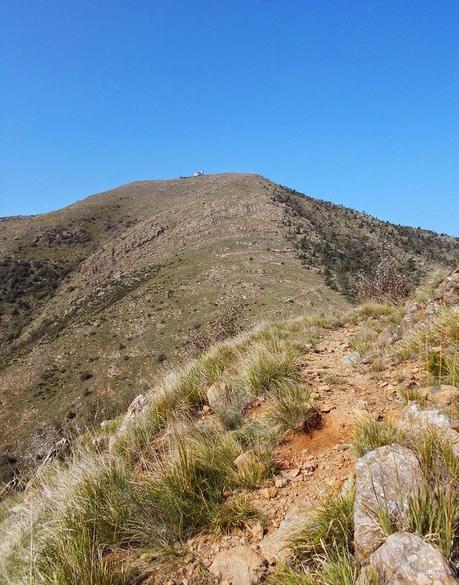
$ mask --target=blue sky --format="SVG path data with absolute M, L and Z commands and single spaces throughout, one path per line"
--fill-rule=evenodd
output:
M 253 171 L 312 195 L 341 203 L 391 221 L 459 234 L 459 3 L 455 0 L 327 0 L 268 0 L 70 1 L 3 1 L 1 25 L 0 106 L 0 215 L 35 213 L 62 207 L 84 196 L 136 179 L 175 177 L 202 168 L 207 172 Z

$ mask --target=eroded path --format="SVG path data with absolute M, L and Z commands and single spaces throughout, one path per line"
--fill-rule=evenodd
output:
M 189 541 L 190 563 L 182 576 L 186 579 L 187 572 L 199 562 L 208 567 L 217 554 L 227 550 L 230 559 L 233 551 L 243 550 L 240 546 L 256 551 L 261 551 L 266 558 L 274 543 L 274 548 L 282 546 L 282 539 L 303 520 L 307 509 L 316 506 L 329 494 L 338 492 L 353 474 L 355 459 L 351 443 L 354 424 L 358 419 L 370 416 L 377 419 L 391 419 L 397 416 L 401 406 L 401 402 L 397 389 L 403 383 L 416 383 L 423 369 L 416 362 L 410 361 L 397 365 L 359 358 L 353 347 L 352 339 L 359 329 L 357 325 L 347 325 L 328 331 L 316 347 L 306 352 L 301 365 L 301 371 L 304 387 L 310 389 L 314 400 L 321 412 L 322 420 L 320 427 L 308 433 L 287 432 L 282 442 L 275 450 L 277 470 L 272 481 L 255 490 L 248 490 L 245 494 L 255 509 L 261 513 L 266 520 L 224 536 L 201 535 Z

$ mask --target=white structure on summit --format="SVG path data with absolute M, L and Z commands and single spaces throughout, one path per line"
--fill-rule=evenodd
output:
M 199 171 L 195 171 L 193 174 L 194 177 L 201 176 L 205 175 L 204 174 L 204 170 L 197 170 Z

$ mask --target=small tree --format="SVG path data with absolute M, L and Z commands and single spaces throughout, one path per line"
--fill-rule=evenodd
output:
M 358 295 L 360 299 L 366 301 L 370 300 L 383 301 L 397 301 L 407 296 L 409 289 L 407 280 L 400 268 L 398 261 L 391 255 L 382 255 L 379 263 L 373 272 L 359 272 L 357 282 Z

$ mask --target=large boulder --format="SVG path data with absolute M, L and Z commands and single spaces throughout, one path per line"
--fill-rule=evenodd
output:
M 439 434 L 439 436 L 451 442 L 454 454 L 459 458 L 459 433 L 455 431 L 452 427 L 457 425 L 457 422 L 450 417 L 435 410 L 421 410 L 416 403 L 410 403 L 404 409 L 398 423 L 399 427 L 403 430 L 409 431 L 415 435 L 427 430 L 433 431 Z
M 267 560 L 271 562 L 276 561 L 285 561 L 289 554 L 289 550 L 288 546 L 292 538 L 304 527 L 314 508 L 312 504 L 308 502 L 304 502 L 296 505 L 292 509 L 285 517 L 275 531 L 265 537 L 259 544 L 260 551 Z
M 265 566 L 261 557 L 253 550 L 246 546 L 237 546 L 237 547 L 219 552 L 215 557 L 210 567 L 210 572 L 223 582 L 227 582 L 231 585 L 253 585 L 259 582 L 265 571 Z
M 425 542 L 418 535 L 403 532 L 390 535 L 384 544 L 377 549 L 369 558 L 369 566 L 373 568 L 378 578 L 378 584 L 383 585 L 453 585 L 459 583 L 454 577 L 446 561 L 438 550 Z
M 402 521 L 407 513 L 409 499 L 423 489 L 425 482 L 418 460 L 412 451 L 399 445 L 387 445 L 370 452 L 357 460 L 355 481 L 356 495 L 354 511 L 354 544 L 356 556 L 362 563 L 381 545 L 384 540 L 383 532 L 378 521 L 378 515 L 382 512 Z

